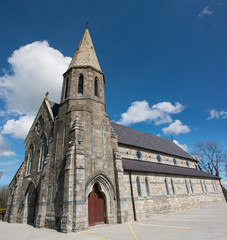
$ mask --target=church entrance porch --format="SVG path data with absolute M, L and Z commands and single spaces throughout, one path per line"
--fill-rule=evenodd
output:
M 97 184 L 95 184 L 91 193 L 89 194 L 88 199 L 88 216 L 89 226 L 93 226 L 98 224 L 102 224 L 104 223 L 105 209 L 105 201 L 103 196 L 99 190 Z
M 30 183 L 27 189 L 25 196 L 24 214 L 24 218 L 23 222 L 29 224 L 35 224 L 36 219 L 37 215 L 38 205 L 38 197 L 37 190 L 33 182 L 31 183 Z
M 36 215 L 37 203 L 37 192 L 35 188 L 33 191 L 29 193 L 28 198 L 28 214 L 27 223 L 30 224 L 34 224 Z
M 107 177 L 102 174 L 98 174 L 90 179 L 87 183 L 85 188 L 86 188 L 86 213 L 87 223 L 86 227 L 104 223 L 106 224 L 110 224 L 117 223 L 117 217 L 116 219 L 117 213 L 116 198 L 114 188 L 111 182 Z

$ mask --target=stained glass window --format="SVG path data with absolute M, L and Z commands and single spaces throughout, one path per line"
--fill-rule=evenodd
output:
M 169 189 L 167 179 L 165 177 L 165 182 L 166 192 L 168 196 L 169 194 Z
M 147 196 L 150 196 L 150 192 L 148 179 L 149 178 L 145 177 L 145 184 L 146 188 Z
M 189 190 L 187 180 L 185 178 L 185 184 L 188 195 L 189 194 Z
M 137 176 L 136 180 L 137 186 L 137 190 L 139 198 L 141 195 L 141 191 L 140 180 L 138 176 Z
M 173 194 L 175 195 L 175 189 L 173 179 L 171 179 L 171 183 L 172 189 Z
M 191 192 L 194 193 L 193 185 L 192 184 L 191 180 L 189 180 L 189 183 L 191 188 Z
M 43 166 L 43 164 L 45 160 L 47 153 L 47 140 L 45 134 L 43 134 L 42 137 L 42 142 L 40 155 L 39 166 L 39 170 L 42 170 Z
M 140 159 L 141 159 L 142 155 L 143 154 L 139 151 L 137 151 L 136 154 L 137 158 Z
M 33 145 L 31 145 L 30 148 L 28 158 L 27 173 L 28 176 L 31 172 L 33 159 L 33 154 L 34 148 L 33 150 Z

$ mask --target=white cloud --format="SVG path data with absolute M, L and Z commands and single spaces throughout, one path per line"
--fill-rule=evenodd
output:
M 13 166 L 19 163 L 20 162 L 17 158 L 16 160 L 6 161 L 0 161 L 0 167 L 2 168 L 6 166 Z
M 177 140 L 173 140 L 173 142 L 185 151 L 188 152 L 189 150 L 188 146 L 185 144 L 180 144 Z
M 9 145 L 6 140 L 5 140 L 1 134 L 0 132 L 0 157 L 9 157 L 16 156 L 15 152 L 11 151 Z
M 3 134 L 8 134 L 15 138 L 25 138 L 26 135 L 40 106 L 47 90 L 50 92 L 50 99 L 56 102 L 59 102 L 62 83 L 63 78 L 62 75 L 66 70 L 71 60 L 71 58 L 63 56 L 61 52 L 49 46 L 48 41 L 38 41 L 21 47 L 14 51 L 8 59 L 10 66 L 9 72 L 4 70 L 4 75 L 0 76 L 0 98 L 2 98 L 5 103 L 5 110 L 0 110 L 0 117 L 5 117 L 11 113 L 15 114 L 15 113 L 19 114 L 19 119 L 11 119 L 6 122 L 0 133 L 0 156 L 9 157 L 16 156 L 15 152 L 11 151 L 9 144 L 4 137 Z
M 173 134 L 171 133 L 178 135 L 183 133 L 187 133 L 190 132 L 190 128 L 186 125 L 183 125 L 181 121 L 179 120 L 175 120 L 175 122 L 171 123 L 168 127 L 162 128 L 163 133 L 166 134 Z
M 18 120 L 12 119 L 8 120 L 6 123 L 3 127 L 2 134 L 9 134 L 13 136 L 15 138 L 20 138 L 24 139 L 26 136 L 33 122 L 34 118 L 33 116 L 21 116 Z
M 227 117 L 227 111 L 222 111 L 221 110 L 220 115 L 222 119 L 226 119 Z
M 209 114 L 211 115 L 207 118 L 207 120 L 216 119 L 220 119 L 218 118 L 225 119 L 227 118 L 227 111 L 218 111 L 214 109 L 212 109 Z
M 184 106 L 178 102 L 173 105 L 172 103 L 168 102 L 163 102 L 153 105 L 151 108 L 146 100 L 142 100 L 144 101 L 136 101 L 132 103 L 131 104 L 131 105 L 125 113 L 121 114 L 121 118 L 117 123 L 125 125 L 128 125 L 141 122 L 150 121 L 154 121 L 154 125 L 159 125 L 165 123 L 170 123 L 173 121 L 170 115 L 171 114 L 177 114 L 183 111 L 184 110 Z
M 209 6 L 207 6 L 202 10 L 203 11 L 199 13 L 198 16 L 199 17 L 203 17 L 205 15 L 212 15 L 213 13 L 213 11 L 209 10 Z
M 10 64 L 11 68 L 9 72 L 0 77 L 0 94 L 6 103 L 7 111 L 24 113 L 30 115 L 34 115 L 37 111 L 45 95 L 46 91 L 49 91 L 51 100 L 59 102 L 62 83 L 62 74 L 66 71 L 71 59 L 71 58 L 63 56 L 61 52 L 49 46 L 48 41 L 37 41 L 22 47 L 14 51 L 12 55 L 8 60 Z
M 175 103 L 175 106 L 169 102 L 162 102 L 152 106 L 153 109 L 159 109 L 161 111 L 172 114 L 177 114 L 183 111 L 186 108 L 183 105 L 178 102 Z

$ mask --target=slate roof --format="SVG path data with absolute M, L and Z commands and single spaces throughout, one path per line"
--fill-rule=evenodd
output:
M 164 164 L 151 162 L 138 160 L 128 159 L 123 158 L 122 161 L 124 171 L 133 171 L 144 172 L 157 173 L 164 174 L 189 176 L 206 178 L 219 179 L 219 177 L 213 175 L 199 170 L 190 168 L 177 166 Z
M 133 129 L 114 123 L 111 123 L 112 126 L 118 138 L 119 143 L 128 145 L 142 148 L 162 153 L 166 153 L 171 155 L 180 157 L 196 161 L 196 160 L 173 142 L 169 140 L 153 135 L 146 133 Z
M 49 100 L 48 100 L 53 114 L 54 118 L 58 115 L 59 108 L 59 104 L 56 103 Z

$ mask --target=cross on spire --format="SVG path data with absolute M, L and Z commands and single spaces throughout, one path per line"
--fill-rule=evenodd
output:
M 88 28 L 89 21 L 86 21 L 86 25 L 85 23 L 86 28 Z
M 45 98 L 47 101 L 48 97 L 49 92 L 47 91 L 45 95 Z

